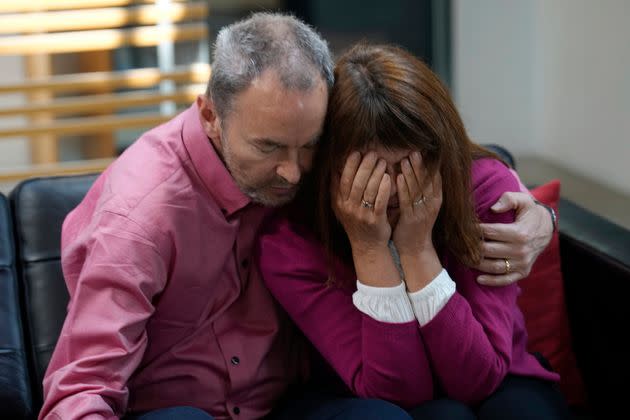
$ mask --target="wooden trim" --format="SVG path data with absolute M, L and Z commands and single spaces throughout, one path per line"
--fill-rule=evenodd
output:
M 154 5 L 125 8 L 105 8 L 86 10 L 78 10 L 8 14 L 0 15 L 0 34 L 31 33 L 113 28 L 134 25 L 156 25 L 160 19 L 165 19 L 171 22 L 177 22 L 199 18 L 204 18 L 208 12 L 208 4 L 204 2 L 194 2 L 186 4 L 171 4 L 164 11 Z
M 58 98 L 47 103 L 31 104 L 18 107 L 4 108 L 0 108 L 0 117 L 16 115 L 30 115 L 45 112 L 55 115 L 60 115 L 78 113 L 112 111 L 141 106 L 158 104 L 163 101 L 173 101 L 179 103 L 191 102 L 195 100 L 198 94 L 204 93 L 205 85 L 197 85 L 184 88 L 169 94 L 162 94 L 156 91 L 142 91 L 126 93 L 93 95 L 85 96 L 74 98 Z
M 56 136 L 47 132 L 43 132 L 29 138 L 29 149 L 32 162 L 36 164 L 42 164 L 54 162 L 58 161 L 59 149 L 59 145 Z M 43 55 L 32 55 L 26 56 L 24 60 L 26 76 L 30 78 L 35 77 L 46 77 L 50 75 L 52 70 L 52 61 L 49 55 L 41 54 Z M 50 102 L 54 97 L 51 92 L 44 90 L 30 91 L 28 95 L 29 103 L 34 104 Z M 41 112 L 29 115 L 29 126 L 50 124 L 54 117 L 49 113 Z
M 155 3 L 155 0 L 35 0 L 17 1 L 0 1 L 0 13 L 9 13 L 32 12 L 46 10 L 88 9 L 91 8 L 108 7 L 129 6 L 140 3 L 151 4 Z M 185 2 L 187 0 L 171 0 L 172 2 L 177 3 Z
M 155 46 L 162 42 L 174 42 L 207 38 L 208 33 L 206 23 L 187 23 L 175 25 L 166 29 L 155 26 L 140 27 L 129 29 L 113 29 L 67 32 L 0 37 L 0 55 L 17 55 L 47 53 L 59 53 L 115 49 L 125 45 L 140 46 Z
M 13 137 L 29 137 L 44 134 L 59 135 L 76 134 L 100 133 L 122 128 L 145 127 L 151 127 L 163 123 L 173 117 L 173 115 L 163 115 L 151 113 L 153 114 L 136 115 L 102 116 L 53 121 L 53 122 L 39 125 L 19 128 L 4 128 L 0 129 L 0 138 Z
M 38 91 L 44 89 L 51 92 L 73 92 L 89 90 L 96 88 L 126 88 L 130 89 L 139 88 L 145 88 L 157 85 L 161 80 L 172 80 L 176 82 L 208 83 L 210 75 L 210 65 L 203 63 L 198 63 L 190 66 L 178 66 L 171 72 L 162 72 L 157 68 L 146 68 L 112 72 L 101 72 L 83 73 L 53 76 L 48 78 L 41 78 L 20 83 L 0 85 L 0 94 Z
M 51 164 L 39 165 L 0 170 L 0 182 L 13 182 L 36 177 L 53 176 L 79 174 L 97 173 L 101 172 L 116 159 L 110 158 L 107 159 L 97 159 L 72 162 L 63 162 Z
M 113 131 L 96 133 L 92 135 L 90 139 L 82 139 L 80 147 L 84 159 L 108 158 L 116 155 L 116 141 Z M 113 55 L 112 51 L 88 51 L 88 52 L 77 53 L 79 71 L 83 72 L 100 71 L 109 71 L 112 67 Z M 100 87 L 89 93 L 93 95 L 99 95 L 112 94 L 111 89 Z M 103 112 L 89 113 L 90 116 L 101 116 L 110 112 Z M 90 111 L 82 111 L 81 116 L 87 116 L 85 113 Z

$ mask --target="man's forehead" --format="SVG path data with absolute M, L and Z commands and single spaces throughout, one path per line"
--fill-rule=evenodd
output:
M 241 93 L 251 90 L 259 90 L 267 94 L 276 93 L 290 93 L 307 94 L 316 90 L 324 90 L 327 98 L 329 91 L 325 79 L 319 74 L 315 72 L 307 75 L 302 75 L 303 83 L 295 84 L 288 82 L 276 69 L 270 68 L 265 70 L 252 80 L 249 84 Z
M 291 89 L 286 89 L 280 86 L 275 86 L 267 84 L 262 84 L 255 86 L 251 86 L 234 96 L 227 118 L 234 116 L 246 118 L 252 118 L 258 117 L 268 118 L 272 115 L 281 120 L 285 117 L 289 118 L 300 112 L 308 112 L 312 117 L 315 113 L 323 122 L 328 99 L 328 92 L 325 85 L 315 87 L 307 90 Z
M 225 117 L 225 127 L 232 131 L 237 131 L 242 138 L 253 140 L 267 140 L 289 146 L 298 143 L 303 144 L 319 140 L 322 131 L 325 113 L 325 109 L 313 109 L 313 105 L 308 105 L 306 109 L 286 109 L 287 106 L 295 105 L 290 103 L 283 107 L 273 104 L 269 106 L 260 103 L 256 104 L 252 103 L 252 106 L 235 108 Z

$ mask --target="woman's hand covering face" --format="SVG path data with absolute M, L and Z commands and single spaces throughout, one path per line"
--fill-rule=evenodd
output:
M 391 236 L 391 227 L 387 219 L 387 209 L 391 186 L 391 178 L 386 172 L 386 163 L 383 159 L 379 159 L 376 153 L 372 151 L 363 156 L 358 152 L 351 153 L 347 159 L 341 175 L 338 179 L 333 179 L 332 192 L 332 201 L 333 209 L 337 218 L 345 229 L 353 249 L 368 250 L 386 246 Z
M 400 254 L 417 255 L 425 251 L 434 251 L 432 240 L 432 231 L 442 203 L 442 183 L 439 171 L 430 177 L 423 166 L 421 154 L 413 151 L 408 157 L 403 159 L 400 164 L 401 173 L 397 174 L 396 179 L 400 216 L 393 233 L 393 240 Z

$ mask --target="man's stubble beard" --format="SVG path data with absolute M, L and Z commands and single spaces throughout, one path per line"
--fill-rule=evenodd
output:
M 299 188 L 299 184 L 294 188 L 293 193 L 281 199 L 266 196 L 262 191 L 266 186 L 264 185 L 260 187 L 253 187 L 247 184 L 246 180 L 247 178 L 244 173 L 233 160 L 227 139 L 222 135 L 221 140 L 222 152 L 225 165 L 240 190 L 252 200 L 252 202 L 268 207 L 279 207 L 292 201 L 295 197 Z

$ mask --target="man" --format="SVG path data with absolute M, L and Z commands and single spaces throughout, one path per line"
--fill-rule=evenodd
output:
M 67 216 L 62 231 L 62 265 L 70 296 L 68 314 L 44 380 L 45 401 L 39 419 L 112 418 L 141 415 L 142 419 L 175 418 L 259 418 L 268 414 L 290 385 L 303 376 L 304 356 L 288 322 L 258 278 L 251 274 L 250 254 L 260 222 L 273 210 L 293 199 L 303 175 L 309 170 L 326 111 L 328 91 L 333 82 L 333 65 L 326 43 L 305 24 L 289 16 L 261 13 L 225 28 L 218 34 L 208 90 L 190 108 L 163 125 L 144 134 L 99 177 L 80 205 Z M 498 278 L 498 282 L 515 281 L 530 269 L 530 263 L 550 239 L 548 215 L 524 194 L 504 197 L 506 206 L 519 207 L 520 223 L 495 234 L 486 254 L 490 257 L 484 268 L 491 273 L 504 273 L 506 258 L 517 277 Z M 540 249 L 525 250 L 534 237 L 513 241 L 509 236 L 541 223 Z M 360 410 L 362 402 L 343 406 L 342 410 Z

